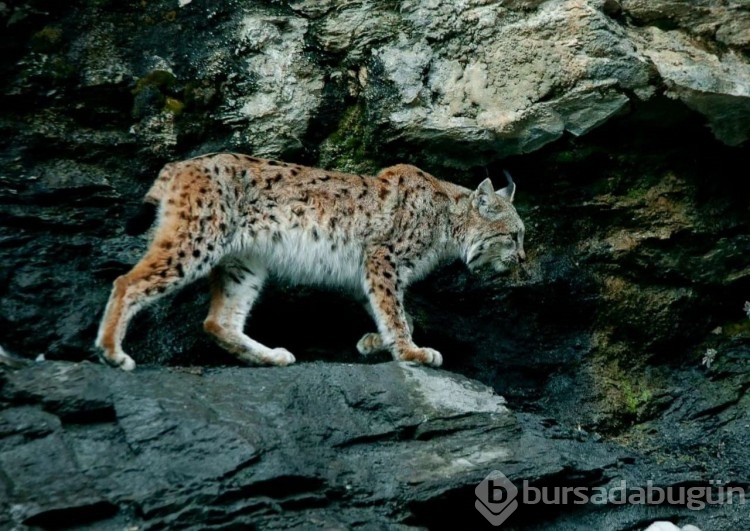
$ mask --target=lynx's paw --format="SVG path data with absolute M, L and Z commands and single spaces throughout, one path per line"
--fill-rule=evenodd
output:
M 293 363 L 297 360 L 289 351 L 283 348 L 276 348 L 271 350 L 266 359 L 269 365 L 281 366 L 285 366 Z
M 356 346 L 360 354 L 366 356 L 385 350 L 380 334 L 376 333 L 367 333 L 359 340 Z
M 110 366 L 114 367 L 118 367 L 125 371 L 130 371 L 135 370 L 136 364 L 132 358 L 126 354 L 123 353 L 115 354 L 110 357 L 103 353 L 99 355 L 101 361 Z
M 438 351 L 430 348 L 414 348 L 403 351 L 399 355 L 399 359 L 402 361 L 410 361 L 432 366 L 437 367 L 441 366 L 443 361 L 442 356 Z

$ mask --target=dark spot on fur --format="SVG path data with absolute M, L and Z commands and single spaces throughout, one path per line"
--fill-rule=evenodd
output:
M 192 253 L 193 257 L 198 258 L 201 256 L 201 251 L 198 249 L 194 249 Z
M 213 171 L 215 175 L 219 175 L 219 173 L 220 171 L 218 166 L 216 164 L 213 168 Z
M 313 228 L 312 231 L 312 236 L 315 241 L 317 241 L 319 240 L 319 236 L 318 232 L 316 228 Z
M 180 250 L 178 253 L 178 255 L 180 258 L 184 258 L 186 255 L 185 251 L 184 250 Z
M 227 226 L 225 223 L 221 223 L 220 222 L 219 227 L 222 232 L 226 230 Z
M 249 268 L 243 265 L 238 265 L 237 268 L 238 269 L 246 274 L 250 275 L 251 276 L 255 276 L 255 273 Z
M 176 270 L 179 277 L 185 277 L 185 274 L 183 266 L 180 262 L 176 266 Z
M 268 165 L 273 166 L 277 166 L 282 165 L 277 161 L 273 160 L 269 160 L 267 163 Z
M 171 241 L 167 240 L 161 242 L 160 247 L 163 249 L 168 250 L 172 248 L 173 244 Z
M 214 251 L 215 250 L 215 246 L 212 244 L 208 244 L 207 246 L 207 250 L 210 252 Z
M 203 203 L 201 199 L 197 199 L 196 201 L 196 205 L 200 208 L 204 207 L 203 206 Z
M 388 189 L 386 188 L 381 188 L 378 193 L 379 198 L 382 200 L 388 195 Z
M 277 231 L 276 231 L 272 233 L 272 241 L 275 243 L 279 243 L 281 240 L 282 239 L 281 234 Z
M 297 169 L 292 169 L 290 172 L 292 176 L 297 176 L 299 172 L 298 171 Z
M 324 174 L 323 176 L 318 179 L 323 182 L 327 181 L 331 179 L 331 176 L 328 174 Z

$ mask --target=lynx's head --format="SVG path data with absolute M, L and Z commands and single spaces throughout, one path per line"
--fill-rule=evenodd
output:
M 523 248 L 525 229 L 524 225 L 512 203 L 514 198 L 516 187 L 509 174 L 505 172 L 508 184 L 505 188 L 495 191 L 490 179 L 485 179 L 470 196 L 470 211 L 465 243 L 466 247 L 465 262 L 472 271 L 488 268 L 497 273 L 505 273 L 525 259 L 525 253 Z

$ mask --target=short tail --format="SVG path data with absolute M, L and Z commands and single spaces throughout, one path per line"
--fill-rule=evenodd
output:
M 167 192 L 167 188 L 170 184 L 174 175 L 174 164 L 168 164 L 163 167 L 154 183 L 144 198 L 144 202 L 155 205 L 159 205 L 162 199 Z
M 173 176 L 173 164 L 167 164 L 160 172 L 157 178 L 145 196 L 139 212 L 127 221 L 125 232 L 129 235 L 139 235 L 145 233 L 153 224 L 156 218 L 157 207 L 166 193 Z

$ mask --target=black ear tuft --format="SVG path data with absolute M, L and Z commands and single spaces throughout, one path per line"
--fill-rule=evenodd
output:
M 141 204 L 138 213 L 127 221 L 125 229 L 126 234 L 133 236 L 139 235 L 145 233 L 151 226 L 156 218 L 157 205 L 151 203 L 145 202 Z
M 503 170 L 505 176 L 509 185 L 501 189 L 496 192 L 499 196 L 503 197 L 511 202 L 513 202 L 516 190 L 516 186 L 512 179 L 511 175 L 507 170 Z

